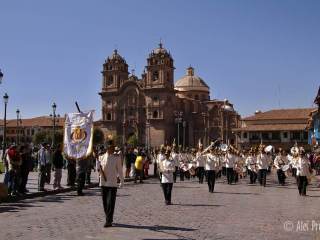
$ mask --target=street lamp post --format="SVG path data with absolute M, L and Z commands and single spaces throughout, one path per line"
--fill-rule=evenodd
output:
M 185 145 L 186 135 L 186 131 L 185 133 L 186 129 L 186 122 L 184 119 L 183 124 L 183 150 L 185 149 Z
M 180 145 L 180 124 L 182 121 L 183 112 L 181 111 L 176 111 L 174 112 L 176 119 L 175 117 L 175 121 L 177 124 L 177 142 L 179 148 Z
M 52 106 L 53 114 L 50 116 L 52 116 L 53 124 L 53 130 L 52 143 L 52 147 L 56 146 L 55 145 L 55 140 L 56 124 L 56 116 L 57 118 L 56 114 L 56 110 L 57 106 L 56 103 L 53 103 Z
M 207 144 L 207 128 L 206 121 L 206 117 L 208 117 L 208 113 L 204 112 L 201 113 L 201 114 L 203 118 L 204 132 L 204 138 L 203 143 L 205 147 Z
M 232 106 L 228 104 L 228 100 L 226 98 L 224 101 L 223 109 L 227 114 L 227 112 L 229 113 L 235 110 L 233 108 Z M 226 130 L 226 142 L 228 145 L 228 139 L 229 141 L 228 136 L 229 138 L 228 126 L 229 128 L 228 123 L 228 115 L 226 115 L 226 128 L 225 126 Z
M 2 81 L 4 75 L 1 70 L 0 68 L 0 83 L 1 85 Z
M 5 95 L 3 97 L 4 102 L 5 106 L 4 113 L 4 132 L 3 136 L 4 134 L 3 145 L 3 152 L 2 156 L 4 160 L 5 151 L 6 147 L 6 120 L 7 106 L 9 98 L 9 97 L 6 92 Z
M 19 121 L 20 111 L 18 108 L 16 111 L 17 118 L 16 121 L 16 140 L 18 146 L 20 144 L 19 137 Z

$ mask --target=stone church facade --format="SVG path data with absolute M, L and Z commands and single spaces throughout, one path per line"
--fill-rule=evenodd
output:
M 206 146 L 211 140 L 219 138 L 235 144 L 237 140 L 231 129 L 238 127 L 240 117 L 234 109 L 232 104 L 226 100 L 210 100 L 210 88 L 201 78 L 195 75 L 192 66 L 188 67 L 186 75 L 174 83 L 174 61 L 170 53 L 160 43 L 158 48 L 154 49 L 147 58 L 147 64 L 141 78 L 129 73 L 128 65 L 123 57 L 115 49 L 111 56 L 107 58 L 103 65 L 102 76 L 102 89 L 100 93 L 102 100 L 102 118 L 99 124 L 107 136 L 116 136 L 123 145 L 131 135 L 136 135 L 139 144 L 152 147 L 164 144 L 170 144 L 175 140 L 176 144 L 187 146 L 196 146 L 200 139 Z

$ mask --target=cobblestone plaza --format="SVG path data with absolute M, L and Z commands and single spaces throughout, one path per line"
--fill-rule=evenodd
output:
M 151 179 L 142 184 L 126 183 L 124 187 L 118 191 L 118 195 L 115 213 L 114 228 L 103 229 L 104 215 L 99 187 L 85 190 L 85 196 L 78 197 L 75 192 L 65 193 L 0 205 L 0 239 L 62 239 L 99 239 L 103 240 L 124 239 L 132 240 L 137 239 L 231 239 L 320 239 L 320 232 L 316 225 L 320 220 L 318 206 L 320 195 L 319 189 L 315 185 L 309 186 L 308 197 L 299 196 L 293 178 L 290 178 L 287 186 L 278 186 L 273 175 L 269 175 L 266 189 L 257 185 L 247 185 L 247 179 L 236 185 L 228 185 L 220 178 L 213 194 L 208 193 L 206 184 L 199 184 L 195 181 L 178 182 L 173 187 L 173 205 L 165 206 L 158 179 Z

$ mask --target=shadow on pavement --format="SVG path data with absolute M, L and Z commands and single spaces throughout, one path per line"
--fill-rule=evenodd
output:
M 36 207 L 43 207 L 41 206 L 37 206 L 32 204 L 24 203 L 14 203 L 16 204 L 0 205 L 0 213 L 9 212 L 18 212 L 25 209 L 25 208 Z
M 214 191 L 214 193 L 227 194 L 229 194 L 234 195 L 232 194 L 239 195 L 261 195 L 258 193 L 254 193 L 240 192 L 228 192 Z
M 172 240 L 196 240 L 192 238 L 185 237 L 179 234 L 165 231 L 175 231 L 190 232 L 198 230 L 198 229 L 187 228 L 168 226 L 157 226 L 159 225 L 153 226 L 134 225 L 122 224 L 114 224 L 114 227 L 124 228 L 135 229 L 148 230 L 156 232 L 164 233 L 175 237 L 177 238 L 172 238 Z M 164 239 L 168 240 L 170 238 L 168 238 L 158 239 L 160 240 L 164 240 Z M 149 239 L 152 240 L 158 240 L 156 239 Z
M 195 240 L 191 238 L 169 238 L 171 239 L 167 238 L 147 238 L 145 239 L 141 239 L 144 240 Z
M 186 228 L 179 227 L 167 226 L 157 226 L 159 225 L 153 226 L 148 226 L 138 225 L 134 225 L 124 224 L 116 223 L 115 222 L 114 227 L 124 228 L 135 229 L 141 229 L 155 231 L 163 231 L 167 230 L 174 231 L 184 231 L 188 232 L 195 231 L 198 229 Z
M 174 205 L 178 206 L 193 207 L 220 207 L 224 205 L 220 205 L 206 204 L 171 204 Z

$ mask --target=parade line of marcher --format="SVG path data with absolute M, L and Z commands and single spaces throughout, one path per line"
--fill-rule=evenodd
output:
M 112 227 L 117 188 L 123 186 L 125 178 L 132 178 L 135 183 L 142 183 L 148 176 L 149 165 L 154 163 L 154 175 L 158 176 L 164 196 L 164 202 L 167 206 L 172 204 L 172 197 L 173 185 L 177 180 L 186 181 L 197 177 L 200 185 L 207 181 L 209 193 L 214 193 L 216 179 L 224 176 L 228 185 L 236 184 L 240 179 L 244 179 L 248 176 L 248 184 L 256 184 L 257 180 L 262 187 L 266 187 L 266 180 L 272 169 L 276 170 L 279 185 L 286 185 L 286 178 L 290 175 L 296 179 L 298 191 L 301 196 L 306 196 L 307 186 L 313 177 L 320 174 L 320 153 L 319 148 L 307 154 L 304 149 L 296 145 L 291 148 L 289 153 L 282 149 L 275 150 L 272 146 L 260 145 L 247 151 L 240 151 L 231 145 L 221 144 L 217 141 L 212 143 L 206 148 L 199 142 L 198 148 L 183 149 L 173 144 L 169 146 L 162 146 L 152 150 L 127 146 L 123 150 L 115 146 L 113 140 L 109 140 L 106 147 L 103 145 L 96 147 L 89 158 L 76 160 L 67 160 L 63 153 L 61 144 L 54 149 L 47 143 L 41 144 L 40 148 L 31 150 L 26 146 L 11 145 L 5 152 L 5 175 L 4 182 L 8 189 L 8 193 L 12 196 L 24 194 L 28 191 L 26 187 L 29 172 L 35 168 L 38 173 L 38 191 L 46 191 L 45 185 L 50 183 L 53 170 L 53 189 L 61 189 L 61 175 L 63 167 L 68 169 L 68 186 L 77 186 L 77 194 L 82 196 L 85 183 L 90 184 L 92 170 L 98 172 L 100 186 L 102 190 L 102 196 L 106 219 L 105 227 Z M 122 173 L 125 166 L 125 174 Z
M 231 145 L 221 144 L 217 141 L 213 143 L 205 149 L 202 144 L 199 144 L 198 149 L 189 149 L 184 150 L 178 147 L 174 144 L 171 146 L 160 146 L 160 148 L 149 152 L 142 149 L 136 151 L 131 147 L 124 155 L 119 151 L 115 151 L 114 142 L 110 140 L 107 147 L 107 152 L 99 155 L 97 163 L 97 169 L 100 175 L 100 185 L 102 189 L 103 204 L 106 216 L 106 222 L 104 226 L 108 227 L 112 226 L 116 197 L 117 188 L 123 186 L 124 182 L 122 167 L 122 157 L 124 157 L 126 166 L 126 177 L 129 177 L 131 170 L 135 169 L 135 184 L 139 178 L 141 184 L 143 181 L 143 169 L 146 163 L 153 163 L 155 171 L 157 171 L 164 196 L 164 202 L 167 206 L 172 204 L 172 197 L 173 185 L 177 180 L 177 175 L 183 181 L 197 177 L 200 185 L 207 181 L 209 193 L 214 193 L 216 179 L 225 176 L 229 185 L 236 184 L 240 178 L 244 179 L 249 174 L 249 180 L 248 184 L 256 184 L 257 178 L 261 187 L 266 187 L 266 179 L 272 169 L 276 169 L 279 185 L 286 185 L 286 177 L 290 175 L 296 179 L 298 191 L 300 196 L 306 196 L 307 186 L 315 175 L 319 175 L 320 155 L 319 147 L 312 153 L 306 153 L 304 149 L 296 145 L 290 149 L 290 154 L 282 149 L 275 151 L 272 146 L 265 146 L 261 143 L 257 148 L 252 148 L 248 151 L 240 151 Z

